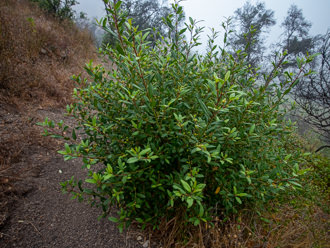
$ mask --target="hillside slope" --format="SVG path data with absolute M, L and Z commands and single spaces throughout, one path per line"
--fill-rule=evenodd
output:
M 87 31 L 80 30 L 70 21 L 60 21 L 47 15 L 35 5 L 26 0 L 1 0 L 0 5 L 0 149 L 0 247 L 138 247 L 133 239 L 127 240 L 126 236 L 119 234 L 118 230 L 114 224 L 105 220 L 98 222 L 97 218 L 101 213 L 97 211 L 92 211 L 89 206 L 71 200 L 69 196 L 61 193 L 60 182 L 68 179 L 73 175 L 80 176 L 84 175 L 79 161 L 65 163 L 56 152 L 63 144 L 45 138 L 40 135 L 43 130 L 34 123 L 42 121 L 48 116 L 57 121 L 63 118 L 64 106 L 72 101 L 71 94 L 74 84 L 70 79 L 71 75 L 81 73 L 83 65 L 90 60 L 99 61 L 91 36 Z
M 4 197 L 11 194 L 15 187 L 7 188 L 8 183 L 12 183 L 22 176 L 18 169 L 13 164 L 22 160 L 24 156 L 22 152 L 23 148 L 40 141 L 39 134 L 32 125 L 35 119 L 34 113 L 37 108 L 43 108 L 48 106 L 57 107 L 63 106 L 71 100 L 71 92 L 74 86 L 70 76 L 75 73 L 82 71 L 81 67 L 87 59 L 96 58 L 96 50 L 89 34 L 80 30 L 72 23 L 68 21 L 60 23 L 55 19 L 47 15 L 35 5 L 26 0 L 5 0 L 0 2 L 0 108 L 0 183 L 3 188 L 3 192 L 0 191 L 0 196 Z M 5 206 L 0 206 L 0 212 L 6 211 L 1 209 Z M 4 217 L 0 219 L 0 226 L 3 221 Z M 4 205 L 8 201 L 2 201 Z
M 80 170 L 81 166 L 79 162 L 64 164 L 63 160 L 55 153 L 61 144 L 42 137 L 41 129 L 34 124 L 47 116 L 57 120 L 63 117 L 62 113 L 65 105 L 71 101 L 71 93 L 75 83 L 69 79 L 71 75 L 80 73 L 84 64 L 91 59 L 99 61 L 91 36 L 87 31 L 79 30 L 74 23 L 67 21 L 60 22 L 56 19 L 47 15 L 35 5 L 26 0 L 1 0 L 0 5 L 0 157 L 0 247 L 87 247 L 107 247 L 110 243 L 112 247 L 123 247 L 125 237 L 120 235 L 114 225 L 108 221 L 97 222 L 99 212 L 91 211 L 90 207 L 71 200 L 69 196 L 62 194 L 59 182 L 64 181 Z
M 1 59 L 0 72 L 0 100 L 8 102 L 18 105 L 22 102 L 35 103 L 47 105 L 47 102 L 53 106 L 58 105 L 68 102 L 70 97 L 73 86 L 70 76 L 75 73 L 79 73 L 83 64 L 87 60 L 96 58 L 96 51 L 90 34 L 86 31 L 79 30 L 72 22 L 68 21 L 59 22 L 58 20 L 47 15 L 35 5 L 25 0 L 4 0 L 0 2 L 0 21 L 1 25 L 0 30 L 0 55 Z

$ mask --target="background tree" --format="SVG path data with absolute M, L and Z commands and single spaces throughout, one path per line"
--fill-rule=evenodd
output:
M 287 16 L 286 16 L 281 24 L 283 31 L 280 37 L 280 41 L 272 45 L 273 47 L 270 55 L 268 60 L 270 65 L 270 61 L 276 61 L 285 60 L 286 62 L 281 71 L 278 77 L 280 81 L 285 80 L 285 75 L 283 75 L 284 70 L 289 68 L 293 71 L 298 70 L 297 65 L 296 57 L 306 54 L 314 48 L 315 39 L 308 34 L 312 24 L 308 21 L 307 21 L 303 15 L 302 9 L 300 9 L 295 5 L 291 5 L 287 12 Z
M 330 86 L 329 35 L 329 31 L 324 35 L 320 35 L 313 37 L 308 34 L 312 25 L 303 15 L 302 9 L 300 9 L 295 5 L 291 5 L 284 20 L 281 24 L 283 30 L 281 41 L 276 45 L 277 49 L 274 54 L 286 51 L 284 58 L 287 62 L 284 68 L 291 68 L 292 72 L 300 70 L 296 57 L 304 55 L 308 53 L 318 53 L 321 55 L 314 59 L 313 63 L 310 63 L 308 69 L 316 72 L 303 79 L 297 84 L 292 92 L 292 95 L 298 105 L 296 112 L 292 117 L 298 121 L 302 120 L 303 126 L 307 123 L 314 127 L 314 131 L 318 132 L 321 135 L 322 139 L 327 145 L 319 147 L 318 151 L 330 145 Z M 279 77 L 282 82 L 284 79 L 284 74 Z
M 234 34 L 230 36 L 230 41 L 233 51 L 241 50 L 245 51 L 247 55 L 246 59 L 248 63 L 254 67 L 256 65 L 262 60 L 263 54 L 265 50 L 263 33 L 276 23 L 274 16 L 274 11 L 266 8 L 264 3 L 257 3 L 255 6 L 248 2 L 246 2 L 243 7 L 236 10 L 233 20 L 236 25 L 234 26 L 239 28 L 232 33 Z
M 326 147 L 330 147 L 330 30 L 328 30 L 326 34 L 318 37 L 317 48 L 313 51 L 320 53 L 320 55 L 312 66 L 312 68 L 316 73 L 310 75 L 299 83 L 296 88 L 294 94 L 295 100 L 303 111 L 303 116 L 305 121 L 315 127 L 317 132 L 319 132 L 327 145 L 321 147 L 316 151 L 318 151 Z
M 306 20 L 302 13 L 302 9 L 299 9 L 296 5 L 292 4 L 287 12 L 287 16 L 284 20 L 281 25 L 284 29 L 283 35 L 282 49 L 288 51 L 288 54 L 293 54 L 291 55 L 297 56 L 300 52 L 305 53 L 312 48 L 313 40 L 309 35 L 309 29 L 313 26 L 310 22 Z
M 124 14 L 123 18 L 132 19 L 133 25 L 138 26 L 138 30 L 144 30 L 148 29 L 157 30 L 160 35 L 155 34 L 149 37 L 149 40 L 154 41 L 158 39 L 162 35 L 164 36 L 167 32 L 166 26 L 162 20 L 171 14 L 171 10 L 168 6 L 167 0 L 123 0 L 120 9 Z M 111 33 L 107 33 L 103 40 L 103 45 L 108 43 L 113 45 L 115 42 L 115 36 Z M 109 27 L 113 30 L 116 29 L 113 27 Z M 105 8 L 107 11 L 107 7 L 105 4 Z
M 275 60 L 281 58 L 276 58 L 279 53 L 283 54 L 285 52 L 284 58 L 287 62 L 283 69 L 291 67 L 293 69 L 297 69 L 296 57 L 300 55 L 305 54 L 313 49 L 314 45 L 314 38 L 309 35 L 309 31 L 312 26 L 310 22 L 306 20 L 303 14 L 302 9 L 299 9 L 298 6 L 293 4 L 290 7 L 287 12 L 287 15 L 281 24 L 283 30 L 280 41 L 272 46 L 274 47 L 271 57 L 275 57 Z

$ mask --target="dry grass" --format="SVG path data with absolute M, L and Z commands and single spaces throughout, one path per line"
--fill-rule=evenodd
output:
M 23 101 L 33 102 L 45 105 L 63 105 L 70 102 L 71 94 L 73 86 L 73 81 L 69 79 L 72 74 L 80 73 L 82 65 L 89 59 L 97 59 L 91 36 L 88 32 L 84 32 L 80 30 L 70 21 L 64 21 L 61 23 L 56 19 L 47 15 L 35 5 L 26 0 L 2 0 L 0 3 L 0 56 L 2 59 L 0 69 L 0 97 L 4 100 L 14 102 L 18 104 Z
M 325 213 L 321 208 L 314 205 L 298 209 L 286 205 L 281 208 L 279 212 L 273 215 L 273 221 L 270 226 L 269 239 L 268 243 L 270 247 L 296 248 L 315 247 L 324 247 L 322 248 L 330 247 L 329 244 L 330 239 L 329 232 L 330 224 L 329 219 L 329 215 Z
M 295 201 L 300 201 L 300 205 L 282 203 L 280 207 L 273 208 L 262 213 L 263 219 L 250 211 L 233 216 L 230 220 L 223 221 L 220 217 L 215 217 L 211 225 L 201 224 L 195 227 L 186 223 L 182 222 L 182 213 L 169 221 L 164 221 L 156 232 L 150 229 L 146 232 L 145 236 L 150 238 L 155 247 L 159 247 L 161 242 L 161 247 L 166 248 L 313 248 L 325 248 L 330 247 L 330 237 L 329 233 L 330 227 L 329 215 L 314 203 L 307 203 L 305 199 L 294 198 Z

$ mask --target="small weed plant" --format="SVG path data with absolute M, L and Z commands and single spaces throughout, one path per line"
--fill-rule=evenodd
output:
M 117 37 L 116 47 L 109 46 L 99 51 L 115 66 L 109 70 L 100 65 L 87 64 L 85 69 L 90 76 L 89 80 L 73 76 L 79 86 L 74 91 L 75 103 L 67 107 L 67 113 L 76 120 L 76 126 L 70 129 L 62 121 L 58 123 L 47 119 L 41 124 L 45 126 L 45 135 L 66 139 L 65 149 L 59 152 L 67 160 L 81 157 L 88 174 L 87 178 L 83 181 L 74 178 L 62 183 L 63 189 L 81 200 L 89 200 L 91 204 L 101 207 L 106 215 L 112 205 L 118 209 L 118 215 L 108 217 L 112 221 L 117 222 L 121 230 L 133 222 L 139 222 L 143 227 L 150 225 L 156 229 L 162 219 L 169 220 L 179 214 L 183 221 L 197 225 L 211 221 L 214 216 L 225 217 L 246 208 L 254 208 L 272 199 L 282 192 L 299 186 L 299 175 L 305 173 L 299 166 L 303 159 L 302 151 L 288 143 L 294 127 L 284 118 L 285 112 L 281 106 L 286 96 L 304 74 L 305 65 L 311 61 L 312 57 L 297 58 L 300 71 L 295 74 L 286 72 L 286 79 L 279 82 L 275 80 L 284 61 L 280 60 L 269 75 L 261 77 L 257 68 L 251 68 L 245 61 L 244 51 L 233 53 L 226 52 L 226 38 L 229 32 L 228 24 L 224 23 L 224 46 L 220 47 L 214 44 L 217 33 L 210 35 L 206 55 L 199 55 L 194 51 L 199 44 L 199 38 L 202 28 L 197 27 L 197 22 L 190 17 L 182 29 L 178 24 L 184 18 L 182 8 L 177 1 L 172 6 L 175 12 L 164 20 L 168 29 L 168 35 L 152 45 L 147 38 L 154 33 L 147 30 L 140 32 L 120 11 L 120 1 L 105 1 L 109 15 L 99 21 L 104 29 Z M 108 26 L 116 28 L 111 31 Z
M 61 20 L 68 19 L 72 20 L 74 18 L 75 12 L 72 7 L 78 4 L 80 4 L 75 0 L 64 0 L 66 1 L 60 0 L 30 0 L 30 1 L 38 3 L 39 6 L 50 14 L 55 16 L 59 18 Z

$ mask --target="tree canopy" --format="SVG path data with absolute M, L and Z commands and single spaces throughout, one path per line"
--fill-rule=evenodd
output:
M 302 53 L 302 54 L 306 54 L 307 52 L 312 50 L 314 45 L 314 40 L 309 34 L 310 29 L 312 25 L 311 22 L 307 21 L 303 15 L 302 9 L 300 9 L 295 5 L 291 5 L 287 12 L 287 16 L 281 24 L 282 29 L 283 27 L 282 39 L 278 47 L 283 51 L 287 51 L 287 58 L 285 59 L 289 60 L 288 66 L 293 66 L 296 64 L 295 57 Z
M 304 120 L 313 126 L 322 135 L 322 139 L 328 144 L 330 144 L 330 31 L 329 29 L 325 35 L 318 36 L 316 47 L 314 51 L 320 54 L 312 66 L 312 68 L 315 72 L 300 82 L 297 86 L 295 92 L 295 99 L 303 111 Z
M 234 17 L 235 29 L 233 35 L 230 36 L 231 45 L 234 50 L 244 50 L 247 54 L 247 62 L 254 66 L 263 59 L 262 57 L 265 50 L 263 33 L 266 31 L 276 23 L 274 16 L 274 11 L 270 9 L 266 9 L 265 3 L 258 3 L 254 5 L 249 2 L 246 2 L 243 7 L 236 10 Z
M 138 30 L 145 30 L 150 29 L 150 31 L 158 30 L 157 32 L 153 32 L 153 35 L 149 36 L 149 40 L 153 42 L 158 39 L 161 35 L 163 36 L 168 32 L 167 27 L 163 21 L 167 16 L 171 14 L 172 10 L 168 6 L 168 2 L 163 0 L 122 0 L 120 6 L 120 10 L 122 14 L 121 19 L 132 19 L 132 24 L 138 28 Z M 112 45 L 116 43 L 115 36 L 113 32 L 111 33 L 107 33 L 103 39 L 103 43 Z M 109 12 L 109 8 L 105 2 L 105 8 L 108 14 Z M 115 32 L 116 28 L 110 25 L 109 28 Z

